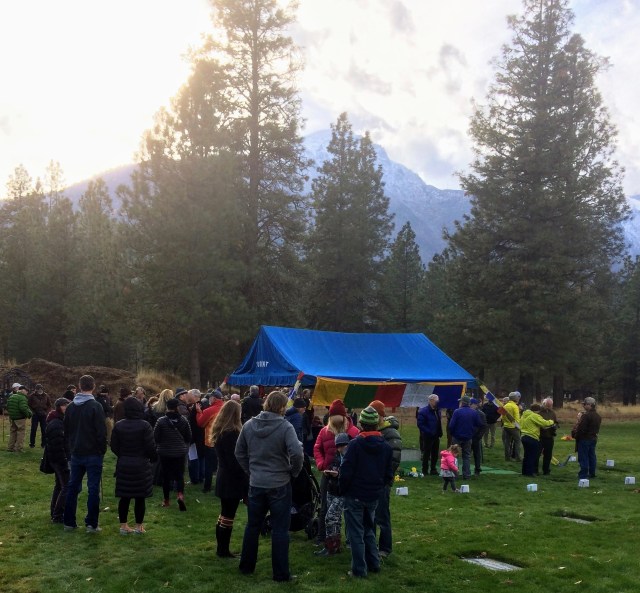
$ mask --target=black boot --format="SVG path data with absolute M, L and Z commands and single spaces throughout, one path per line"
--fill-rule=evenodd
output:
M 216 528 L 217 552 L 217 556 L 223 558 L 236 558 L 239 556 L 230 552 L 229 548 L 232 531 L 232 528 L 226 528 L 217 523 Z

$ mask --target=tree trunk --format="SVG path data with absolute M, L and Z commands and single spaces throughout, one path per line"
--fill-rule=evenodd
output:
M 554 375 L 553 380 L 553 406 L 555 409 L 559 409 L 563 407 L 564 397 L 564 379 L 563 375 Z
M 637 361 L 632 360 L 624 363 L 623 365 L 622 390 L 623 406 L 635 405 L 636 401 L 637 383 L 638 368 Z
M 534 377 L 529 373 L 521 372 L 519 377 L 518 388 L 521 394 L 521 402 L 529 406 L 533 401 L 534 387 Z
M 192 336 L 192 341 L 190 359 L 190 386 L 193 388 L 199 388 L 201 384 L 199 344 L 198 343 L 197 334 L 194 332 Z

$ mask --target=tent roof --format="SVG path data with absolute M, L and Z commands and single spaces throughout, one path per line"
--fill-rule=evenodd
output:
M 230 377 L 228 382 L 233 385 L 247 385 L 254 384 L 270 386 L 294 384 L 300 371 L 312 381 L 318 376 L 344 380 L 385 382 L 389 381 L 414 382 L 475 381 L 472 376 L 437 347 L 423 334 L 399 334 L 344 333 L 266 326 L 262 326 L 246 357 Z

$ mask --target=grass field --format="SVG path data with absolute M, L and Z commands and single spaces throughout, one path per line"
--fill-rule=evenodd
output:
M 381 574 L 353 582 L 345 576 L 350 560 L 348 550 L 333 558 L 316 558 L 304 533 L 292 533 L 290 551 L 292 573 L 299 575 L 296 583 L 280 584 L 271 582 L 270 541 L 262 540 L 256 574 L 249 577 L 238 574 L 237 561 L 216 558 L 214 528 L 219 511 L 217 498 L 187 485 L 187 513 L 160 508 L 161 491 L 147 501 L 146 536 L 120 536 L 113 487 L 114 458 L 109 452 L 105 459 L 102 534 L 88 535 L 81 529 L 70 533 L 49 522 L 49 498 L 54 478 L 38 471 L 41 449 L 28 449 L 21 455 L 6 453 L 8 421 L 0 454 L 0 593 L 13 593 L 198 591 L 202 592 L 277 591 L 285 589 L 314 592 L 353 591 L 427 591 L 440 592 L 481 591 L 530 593 L 542 591 L 629 592 L 638 590 L 640 535 L 637 525 L 640 494 L 623 482 L 626 475 L 640 477 L 640 462 L 637 455 L 640 425 L 637 421 L 604 422 L 598 449 L 598 476 L 587 490 L 577 488 L 577 464 L 553 469 L 552 475 L 536 478 L 539 492 L 527 492 L 525 485 L 533 480 L 516 475 L 483 475 L 468 481 L 470 494 L 441 494 L 438 477 L 407 478 L 400 485 L 409 487 L 409 497 L 393 496 L 394 553 L 384 562 Z M 493 572 L 459 559 L 484 555 L 522 567 L 518 572 Z M 517 465 L 504 462 L 500 448 L 486 451 L 486 466 L 517 470 Z M 239 551 L 246 515 L 241 507 L 232 539 L 232 549 Z M 406 421 L 402 430 L 406 444 L 417 444 L 416 428 Z M 573 443 L 556 441 L 556 456 L 562 460 L 572 451 Z M 80 525 L 86 508 L 86 493 L 79 495 L 78 518 Z M 589 519 L 591 524 L 580 524 L 564 520 L 563 515 Z M 615 459 L 615 468 L 605 468 L 606 459 Z

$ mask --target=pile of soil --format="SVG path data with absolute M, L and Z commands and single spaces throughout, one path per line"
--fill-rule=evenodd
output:
M 128 371 L 106 367 L 96 366 L 68 367 L 40 359 L 33 359 L 28 362 L 16 367 L 30 376 L 33 384 L 40 383 L 48 394 L 54 397 L 62 397 L 69 384 L 78 385 L 79 378 L 83 375 L 88 374 L 94 377 L 97 387 L 104 385 L 108 388 L 112 398 L 117 396 L 121 387 L 126 386 L 134 390 L 136 383 L 136 374 Z

